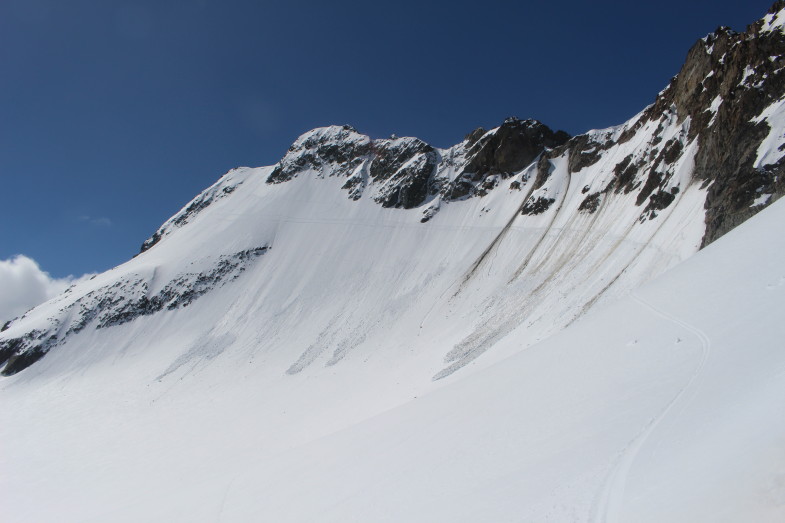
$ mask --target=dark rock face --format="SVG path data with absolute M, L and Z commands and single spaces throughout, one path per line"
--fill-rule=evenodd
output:
M 469 148 L 464 173 L 472 173 L 479 176 L 484 176 L 496 174 L 508 175 L 521 170 L 528 165 L 546 148 L 554 148 L 564 144 L 570 137 L 562 131 L 555 132 L 543 124 L 535 120 L 520 120 L 516 118 L 509 118 L 493 133 L 487 133 L 475 141 Z
M 375 200 L 384 207 L 397 207 L 409 209 L 419 206 L 438 189 L 432 181 L 440 158 L 434 148 L 418 139 L 374 140 L 372 158 L 370 162 L 369 175 L 373 181 L 382 185 L 382 190 Z
M 642 121 L 651 121 L 658 118 L 671 107 L 675 107 L 679 119 L 691 118 L 688 139 L 698 138 L 698 151 L 695 158 L 695 175 L 709 187 L 706 203 L 706 231 L 703 242 L 704 247 L 766 206 L 752 204 L 763 194 L 772 195 L 767 203 L 773 202 L 783 194 L 783 177 L 785 169 L 781 161 L 775 165 L 755 167 L 758 147 L 769 131 L 768 123 L 753 121 L 765 108 L 785 94 L 785 38 L 780 31 L 765 31 L 763 21 L 757 21 L 740 34 L 722 26 L 696 43 L 690 51 L 680 72 L 646 112 Z M 660 186 L 653 178 L 646 188 L 660 203 L 668 199 L 655 191 Z M 668 164 L 678 152 L 666 145 L 660 161 Z M 777 2 L 768 12 L 774 14 L 785 8 L 785 2 Z
M 631 155 L 630 154 L 614 167 L 614 175 L 615 179 L 606 190 L 610 190 L 612 188 L 617 194 L 621 192 L 626 194 L 634 190 L 636 176 L 638 172 L 638 166 L 632 161 L 633 159 Z
M 590 214 L 595 212 L 599 207 L 600 202 L 601 198 L 601 193 L 593 193 L 586 196 L 579 206 L 578 211 L 585 212 Z
M 640 191 L 636 200 L 636 205 L 640 206 L 650 198 L 652 199 L 647 207 L 659 210 L 663 209 L 669 205 L 673 200 L 669 193 L 664 192 L 664 188 L 670 180 L 673 174 L 673 170 L 668 167 L 674 165 L 681 155 L 683 150 L 683 137 L 680 138 L 673 138 L 666 143 L 664 147 L 652 161 L 646 181 Z M 655 199 L 659 203 L 653 203 Z
M 568 172 L 573 173 L 578 172 L 584 168 L 593 165 L 602 158 L 603 152 L 613 143 L 609 141 L 595 141 L 590 134 L 577 136 L 570 141 L 568 163 Z
M 0 341 L 0 364 L 5 366 L 0 374 L 7 376 L 14 374 L 34 363 L 44 356 L 51 346 L 56 345 L 56 337 L 46 332 L 42 332 L 37 330 L 33 330 L 20 337 Z
M 471 197 L 474 193 L 477 182 L 472 180 L 472 177 L 461 176 L 457 179 L 449 183 L 444 195 L 445 200 L 450 201 L 459 201 Z
M 1 373 L 4 376 L 10 376 L 28 367 L 42 358 L 46 353 L 50 344 L 45 342 L 37 346 L 34 341 L 27 337 L 9 340 L 0 344 L 0 364 L 6 363 Z
M 550 162 L 551 154 L 555 157 L 559 154 L 558 150 L 555 150 L 550 153 L 548 151 L 541 155 L 537 163 L 536 176 L 535 181 L 533 185 L 533 189 L 538 189 L 545 185 L 554 169 L 552 163 Z
M 439 210 L 439 205 L 432 205 L 423 211 L 422 216 L 420 222 L 425 223 L 429 221 Z
M 370 183 L 380 188 L 374 200 L 383 206 L 408 209 L 420 206 L 432 195 L 438 192 L 439 186 L 433 178 L 440 160 L 438 152 L 431 146 L 416 138 L 396 138 L 373 140 L 359 133 L 350 126 L 319 129 L 302 136 L 290 148 L 288 153 L 276 166 L 268 178 L 266 183 L 274 184 L 288 181 L 306 171 L 315 171 L 317 176 L 323 176 L 326 171 L 331 176 L 348 177 L 341 189 L 348 191 L 350 200 L 360 200 Z
M 722 184 L 716 186 L 712 184 L 709 188 L 707 198 L 706 233 L 704 237 L 702 247 L 710 243 L 735 227 L 739 225 L 785 194 L 785 165 L 782 161 L 776 165 L 750 172 L 738 172 L 731 176 Z M 759 205 L 754 205 L 755 199 L 764 195 L 769 195 L 767 200 Z
M 370 186 L 376 187 L 373 199 L 384 207 L 409 209 L 421 206 L 439 194 L 445 201 L 453 201 L 486 194 L 497 186 L 501 180 L 524 168 L 546 149 L 563 145 L 570 137 L 562 131 L 555 132 L 538 121 L 509 118 L 500 127 L 490 132 L 480 128 L 470 133 L 459 147 L 463 150 L 461 162 L 451 157 L 443 159 L 438 151 L 418 138 L 396 138 L 371 140 L 348 126 L 319 129 L 305 134 L 294 143 L 285 157 L 277 164 L 266 182 L 273 184 L 286 182 L 306 171 L 312 171 L 321 176 L 329 170 L 330 176 L 346 176 L 347 180 L 342 187 L 352 200 L 359 200 Z M 459 172 L 452 181 L 438 176 L 439 169 L 449 169 Z
M 362 164 L 363 158 L 370 152 L 371 144 L 367 136 L 360 135 L 352 126 L 334 126 L 313 131 L 302 136 L 290 147 L 286 155 L 275 167 L 266 182 L 272 184 L 282 183 L 290 180 L 306 170 L 311 169 L 322 175 L 327 166 L 333 166 L 332 175 L 347 176 L 351 174 Z
M 349 178 L 346 182 L 342 187 L 343 190 L 348 190 L 350 199 L 355 201 L 360 199 L 367 182 L 365 178 L 362 174 L 358 174 Z
M 676 195 L 679 191 L 678 187 L 674 187 L 669 191 L 658 190 L 656 193 L 649 195 L 649 200 L 641 215 L 640 221 L 644 221 L 645 218 L 652 219 L 656 218 L 657 212 L 666 208 L 674 201 Z
M 155 295 L 149 295 L 146 283 L 140 282 L 133 283 L 130 287 L 137 287 L 143 294 L 136 299 L 126 299 L 128 289 L 121 286 L 120 290 L 124 291 L 117 299 L 104 301 L 98 306 L 99 314 L 88 314 L 89 318 L 98 317 L 97 329 L 128 323 L 141 316 L 153 314 L 165 308 L 171 310 L 186 307 L 224 281 L 232 281 L 238 278 L 246 269 L 247 262 L 266 253 L 270 247 L 265 246 L 236 253 L 230 256 L 221 256 L 215 266 L 209 271 L 198 273 L 186 273 L 174 279 Z M 131 295 L 138 293 L 136 289 L 131 289 Z
M 554 198 L 539 197 L 535 198 L 529 198 L 521 209 L 521 215 L 537 215 L 546 212 L 555 201 Z
M 121 281 L 109 286 L 89 292 L 61 311 L 69 323 L 63 324 L 63 320 L 54 320 L 46 331 L 31 331 L 22 337 L 0 340 L 0 365 L 6 364 L 1 373 L 7 377 L 20 371 L 42 358 L 50 349 L 94 323 L 98 329 L 121 325 L 140 317 L 154 314 L 164 309 L 173 310 L 186 307 L 211 290 L 240 277 L 250 263 L 267 252 L 270 246 L 263 246 L 220 257 L 215 265 L 207 272 L 181 274 L 169 282 L 157 294 L 150 294 L 147 283 L 143 280 Z
M 139 252 L 142 253 L 148 250 L 158 243 L 162 239 L 162 234 L 160 230 L 155 232 L 152 236 L 143 242 Z
M 444 196 L 448 200 L 458 200 L 475 195 L 482 196 L 498 184 L 498 179 L 485 184 L 487 178 L 495 176 L 506 178 L 523 169 L 533 162 L 543 151 L 563 145 L 571 137 L 563 131 L 554 131 L 536 120 L 520 120 L 513 117 L 506 120 L 495 132 L 487 133 L 479 129 L 468 135 L 465 144 L 467 148 L 466 161 L 459 176 L 448 186 Z

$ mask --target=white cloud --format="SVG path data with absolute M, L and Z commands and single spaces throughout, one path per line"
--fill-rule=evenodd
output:
M 86 222 L 93 226 L 100 227 L 110 227 L 114 224 L 109 218 L 105 217 L 94 217 L 87 215 L 83 215 L 78 217 L 78 221 L 82 222 Z
M 71 276 L 60 279 L 53 278 L 46 272 L 42 271 L 37 262 L 25 255 L 18 255 L 7 260 L 0 260 L 0 325 L 24 313 L 31 308 L 50 299 L 63 291 L 78 279 Z

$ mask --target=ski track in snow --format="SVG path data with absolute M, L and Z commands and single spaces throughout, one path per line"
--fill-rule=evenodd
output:
M 640 296 L 633 292 L 631 296 L 634 300 L 658 316 L 671 322 L 689 331 L 697 337 L 701 345 L 701 358 L 695 370 L 687 382 L 661 412 L 650 421 L 637 436 L 624 447 L 615 460 L 598 494 L 599 500 L 592 504 L 594 516 L 590 519 L 598 522 L 611 523 L 622 521 L 621 514 L 628 475 L 632 465 L 645 442 L 661 422 L 666 418 L 685 395 L 697 382 L 705 367 L 711 351 L 711 340 L 701 329 L 678 318 L 656 307 Z

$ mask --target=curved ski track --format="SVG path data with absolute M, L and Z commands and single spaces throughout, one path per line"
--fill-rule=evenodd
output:
M 622 450 L 605 480 L 602 488 L 598 494 L 599 500 L 592 504 L 593 521 L 610 523 L 621 521 L 620 517 L 628 475 L 632 465 L 641 449 L 648 438 L 662 421 L 682 399 L 687 391 L 693 387 L 705 368 L 711 351 L 711 340 L 702 330 L 656 307 L 635 293 L 630 296 L 637 302 L 651 311 L 656 315 L 673 323 L 689 331 L 697 337 L 701 345 L 701 359 L 689 380 L 659 414 L 653 418 L 633 440 Z

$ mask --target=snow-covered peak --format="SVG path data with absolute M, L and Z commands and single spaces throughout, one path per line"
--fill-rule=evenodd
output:
M 484 134 L 484 138 L 500 132 L 514 129 L 519 131 L 526 130 L 536 133 L 541 136 L 548 134 L 553 134 L 553 131 L 544 124 L 538 120 L 530 118 L 526 119 L 521 119 L 515 116 L 511 116 L 506 118 L 499 127 L 494 128 L 488 131 Z M 567 136 L 562 130 L 557 132 Z
M 373 140 L 374 149 L 382 147 L 387 148 L 402 149 L 430 147 L 427 143 L 416 137 L 399 137 L 394 135 L 388 138 Z
M 769 12 L 765 15 L 761 21 L 761 32 L 767 32 L 778 31 L 782 32 L 785 25 L 785 2 L 779 1 L 773 5 Z
M 332 125 L 313 129 L 303 134 L 295 140 L 289 150 L 291 152 L 306 149 L 313 149 L 328 143 L 333 144 L 338 144 L 367 143 L 370 139 L 368 136 L 360 134 L 355 128 L 349 125 Z
M 337 174 L 348 175 L 353 171 L 357 161 L 370 152 L 371 140 L 367 135 L 360 134 L 350 125 L 317 128 L 301 135 L 292 145 L 267 179 L 267 183 L 280 183 L 288 181 L 304 172 L 313 171 L 319 176 L 327 176 Z

